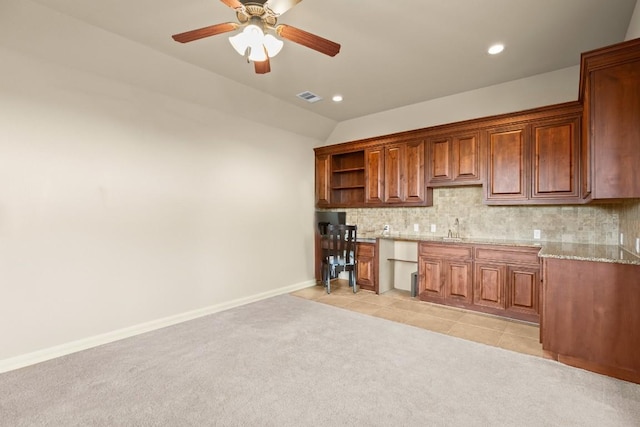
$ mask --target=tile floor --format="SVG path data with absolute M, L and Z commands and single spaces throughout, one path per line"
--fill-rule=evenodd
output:
M 327 294 L 323 286 L 319 285 L 293 292 L 292 295 L 354 311 L 403 323 L 437 332 L 543 358 L 542 346 L 539 342 L 539 327 L 529 323 L 506 319 L 495 316 L 424 302 L 410 296 L 408 292 L 397 290 L 392 290 L 380 296 L 371 291 L 361 290 L 354 294 L 345 281 L 337 280 L 332 282 L 331 294 Z

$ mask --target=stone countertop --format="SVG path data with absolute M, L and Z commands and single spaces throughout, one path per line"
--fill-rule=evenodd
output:
M 640 258 L 616 245 L 587 244 L 573 243 L 551 242 L 536 240 L 516 240 L 484 238 L 465 238 L 453 240 L 421 234 L 403 233 L 376 234 L 372 233 L 363 233 L 358 236 L 358 242 L 373 242 L 377 239 L 383 239 L 458 244 L 481 244 L 514 246 L 537 247 L 541 248 L 539 254 L 540 258 L 552 258 L 627 264 L 640 265 Z
M 550 258 L 590 261 L 640 265 L 640 258 L 616 245 L 581 244 L 575 243 L 547 242 L 543 244 L 539 257 Z

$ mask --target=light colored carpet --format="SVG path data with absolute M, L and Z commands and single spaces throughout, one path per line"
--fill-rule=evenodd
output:
M 640 426 L 640 386 L 576 369 L 546 360 L 451 337 L 291 296 L 284 295 L 0 375 L 0 426 L 11 426 L 313 426 Z

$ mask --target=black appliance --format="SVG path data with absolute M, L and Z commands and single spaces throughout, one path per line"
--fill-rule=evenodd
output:
M 318 230 L 321 235 L 326 234 L 326 226 L 330 224 L 335 225 L 346 224 L 346 212 L 316 211 L 315 217 L 316 217 L 315 223 L 318 228 Z

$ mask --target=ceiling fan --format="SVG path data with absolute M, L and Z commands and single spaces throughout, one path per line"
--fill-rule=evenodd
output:
M 248 61 L 254 62 L 255 72 L 259 74 L 264 74 L 270 72 L 270 58 L 274 57 L 282 48 L 283 42 L 269 33 L 274 33 L 282 38 L 302 45 L 332 57 L 339 53 L 341 45 L 334 42 L 297 28 L 284 24 L 277 24 L 277 18 L 303 0 L 220 0 L 226 5 L 235 10 L 238 23 L 232 22 L 222 23 L 173 35 L 174 40 L 181 43 L 185 43 L 243 28 L 243 31 L 229 38 L 231 44 L 238 53 L 246 57 Z

